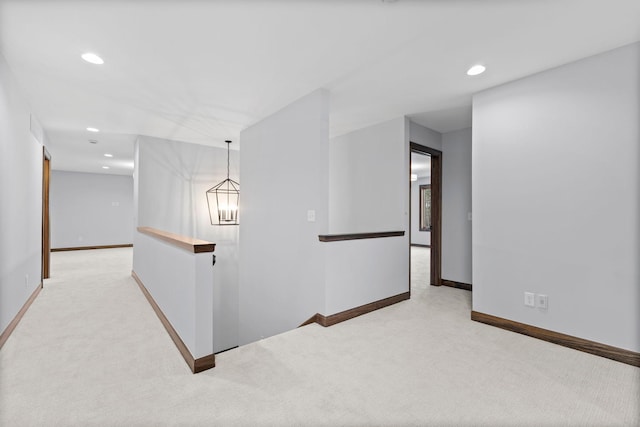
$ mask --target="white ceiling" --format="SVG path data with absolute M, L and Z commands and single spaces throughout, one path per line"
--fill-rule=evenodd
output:
M 475 92 L 543 70 L 640 40 L 640 0 L 399 0 L 395 2 L 376 0 L 265 0 L 206 1 L 202 0 L 90 0 L 0 0 L 0 48 L 49 137 L 54 169 L 131 174 L 132 142 L 139 134 L 223 147 L 225 138 L 238 141 L 240 131 L 317 88 L 327 88 L 331 94 L 330 135 L 334 136 L 403 115 L 440 133 L 471 126 L 471 95 Z M 92 65 L 80 60 L 81 53 L 93 51 L 105 59 L 105 65 Z M 474 63 L 486 64 L 487 72 L 472 78 L 464 73 Z M 102 170 L 104 152 L 113 152 L 112 169 Z M 88 125 L 102 129 L 98 135 L 84 131 Z M 100 143 L 88 145 L 91 138 Z

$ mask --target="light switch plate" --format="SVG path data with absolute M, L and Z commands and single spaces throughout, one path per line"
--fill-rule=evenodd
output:
M 310 222 L 315 222 L 316 218 L 316 214 L 315 210 L 308 210 L 307 213 L 307 221 Z
M 525 306 L 534 307 L 535 307 L 535 294 L 531 292 L 525 292 L 524 295 L 524 302 Z

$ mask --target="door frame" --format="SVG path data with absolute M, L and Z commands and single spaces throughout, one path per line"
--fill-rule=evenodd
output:
M 46 147 L 43 147 L 42 180 L 42 228 L 41 281 L 50 277 L 50 229 L 49 206 L 50 177 L 51 165 L 50 166 L 51 157 Z
M 409 173 L 411 173 L 411 153 L 417 153 L 431 156 L 431 208 L 432 220 L 430 258 L 430 285 L 435 286 L 442 286 L 441 260 L 442 246 L 442 151 L 412 142 L 410 142 Z M 409 211 L 410 215 L 409 222 L 409 245 L 411 248 L 411 200 L 412 196 L 410 190 L 409 203 Z

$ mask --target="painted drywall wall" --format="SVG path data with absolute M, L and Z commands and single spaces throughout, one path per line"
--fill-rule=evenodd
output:
M 409 291 L 409 254 L 408 235 L 396 237 L 329 242 L 325 243 L 326 271 L 326 282 L 325 309 L 320 313 L 327 316 L 377 301 Z
M 219 229 L 211 227 L 205 194 L 208 189 L 226 178 L 227 164 L 227 149 L 143 136 L 137 139 L 138 151 L 137 170 L 140 187 L 138 197 L 138 224 L 150 226 L 185 235 L 198 236 L 212 235 Z M 233 148 L 230 152 L 230 177 L 237 180 L 239 172 L 238 151 Z
M 128 176 L 73 172 L 53 170 L 50 176 L 50 206 L 51 248 L 57 248 L 129 244 L 133 244 L 133 178 Z
M 442 134 L 433 130 L 413 122 L 409 122 L 409 138 L 411 142 L 442 151 Z
M 214 321 L 215 351 L 221 351 L 238 345 L 238 240 L 239 226 L 211 225 L 207 206 L 206 191 L 227 177 L 227 149 L 219 148 L 142 136 L 137 139 L 135 154 L 134 189 L 136 209 L 136 226 L 147 226 L 216 243 L 216 264 L 214 268 Z M 239 172 L 238 150 L 230 150 L 230 177 L 237 180 Z M 134 245 L 134 271 L 136 249 Z
M 133 266 L 135 272 L 189 350 L 192 356 L 197 359 L 228 348 L 216 348 L 219 343 L 218 337 L 214 332 L 215 319 L 214 308 L 216 301 L 214 297 L 214 269 L 211 264 L 211 253 L 191 253 L 183 249 L 151 236 L 136 232 L 135 237 Z
M 640 351 L 640 165 L 640 42 L 477 93 L 473 98 L 473 309 L 478 311 L 629 350 Z M 548 295 L 548 310 L 524 307 L 524 291 Z
M 471 202 L 472 132 L 470 128 L 442 134 L 442 147 L 443 151 L 442 160 L 442 236 L 442 278 L 463 283 L 472 284 L 472 250 L 471 241 L 472 235 L 471 222 L 469 216 L 471 212 Z
M 429 185 L 431 181 L 430 178 L 421 178 L 416 181 L 411 182 L 411 245 L 418 245 L 429 246 L 431 243 L 431 235 L 430 231 L 420 231 L 420 185 Z
M 408 220 L 408 204 L 404 209 L 400 208 L 409 195 L 400 189 L 408 188 L 409 174 L 405 165 L 407 152 L 405 151 L 406 118 L 398 118 L 331 139 L 330 145 L 329 188 L 329 233 L 347 233 L 406 230 L 405 224 Z
M 293 329 L 324 308 L 324 283 L 325 267 L 322 244 L 317 236 L 327 232 L 328 178 L 328 162 L 329 154 L 328 137 L 329 97 L 326 91 L 318 90 L 302 98 L 242 132 L 240 157 L 241 161 L 240 182 L 242 186 L 242 213 L 240 231 L 240 257 L 242 264 L 240 275 L 240 345 Z M 308 221 L 308 211 L 314 211 L 315 221 Z
M 330 228 L 333 233 L 403 230 L 407 234 L 398 237 L 344 241 L 324 243 L 326 266 L 325 307 L 321 314 L 330 315 L 409 291 L 409 238 L 408 234 L 409 182 L 409 121 L 405 118 L 400 118 L 359 130 L 331 141 L 330 188 L 329 200 L 334 209 Z M 382 199 L 386 205 L 382 207 Z
M 0 54 L 0 198 L 2 202 L 0 210 L 0 332 L 4 331 L 8 325 L 41 282 L 41 272 L 42 180 L 43 142 L 36 139 L 30 132 L 31 111 L 4 58 Z

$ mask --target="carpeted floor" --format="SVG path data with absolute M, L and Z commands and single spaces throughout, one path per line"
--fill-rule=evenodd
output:
M 430 280 L 430 248 L 415 246 L 411 246 L 411 265 L 410 263 L 411 271 L 411 282 L 412 292 L 417 292 L 429 288 Z
M 471 293 L 460 289 L 427 287 L 415 282 L 410 300 L 328 328 L 310 325 L 217 355 L 217 368 L 193 376 L 131 277 L 131 248 L 52 253 L 52 277 L 0 352 L 0 426 L 341 426 L 638 426 L 640 422 L 640 369 L 471 321 L 469 320 Z

